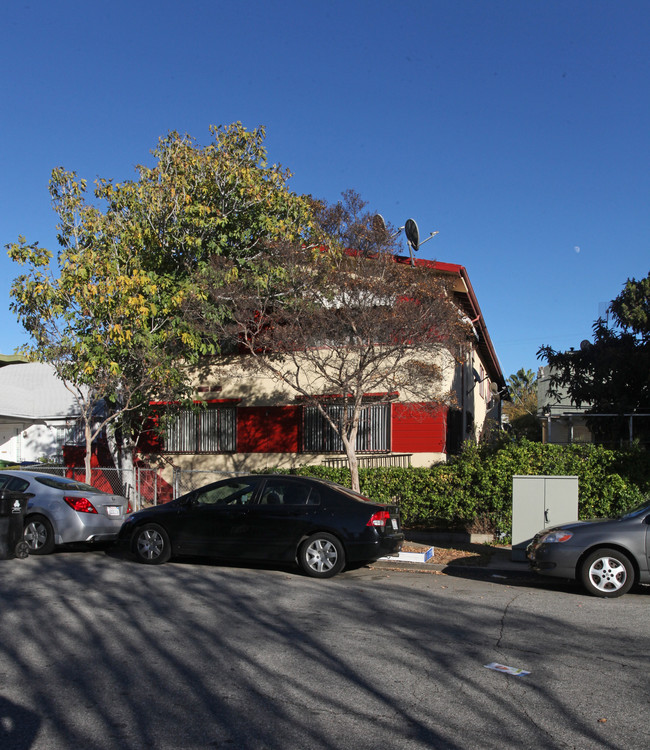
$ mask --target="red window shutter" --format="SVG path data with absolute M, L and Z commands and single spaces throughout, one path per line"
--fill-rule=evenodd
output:
M 299 449 L 299 430 L 301 415 L 301 406 L 269 406 L 267 407 L 239 407 L 237 411 L 237 453 L 297 453 Z
M 446 446 L 446 421 L 447 407 L 438 405 L 422 404 L 394 403 L 393 408 L 392 435 L 392 452 L 397 453 L 444 453 Z

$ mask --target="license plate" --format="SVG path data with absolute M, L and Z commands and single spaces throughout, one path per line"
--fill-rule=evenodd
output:
M 398 523 L 397 519 L 393 518 L 392 520 L 391 518 L 392 528 L 396 531 L 398 527 Z
M 110 516 L 119 516 L 120 514 L 120 507 L 118 506 L 107 506 L 107 514 Z

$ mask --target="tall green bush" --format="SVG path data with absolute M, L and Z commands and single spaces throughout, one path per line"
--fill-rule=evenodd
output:
M 642 501 L 645 494 L 650 492 L 650 454 L 637 446 L 624 450 L 613 450 L 596 445 L 578 444 L 567 446 L 544 444 L 523 440 L 497 446 L 467 444 L 461 454 L 450 463 L 433 465 L 429 468 L 391 468 L 361 469 L 360 474 L 361 492 L 379 501 L 399 503 L 404 527 L 454 528 L 475 531 L 489 531 L 499 535 L 510 536 L 512 523 L 512 478 L 517 475 L 576 475 L 579 480 L 579 518 L 584 519 L 617 515 Z M 348 469 L 308 465 L 291 473 L 319 477 L 350 486 Z

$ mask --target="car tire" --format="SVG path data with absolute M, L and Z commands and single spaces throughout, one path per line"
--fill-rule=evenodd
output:
M 611 598 L 622 596 L 633 586 L 635 578 L 634 568 L 628 557 L 620 551 L 608 548 L 600 548 L 591 553 L 582 563 L 580 571 L 580 578 L 583 585 L 590 594 L 598 597 Z
M 171 546 L 168 534 L 162 527 L 156 524 L 146 524 L 135 531 L 132 540 L 132 550 L 137 560 L 142 563 L 152 565 L 162 564 L 168 561 L 171 556 Z
M 37 514 L 29 516 L 25 519 L 23 537 L 29 549 L 29 553 L 33 555 L 41 555 L 50 554 L 54 549 L 55 544 L 54 535 L 54 531 L 51 522 L 44 516 Z
M 324 532 L 313 535 L 306 539 L 300 546 L 297 557 L 300 568 L 309 576 L 317 578 L 326 578 L 333 577 L 342 570 L 345 564 L 345 552 L 342 544 L 336 537 Z

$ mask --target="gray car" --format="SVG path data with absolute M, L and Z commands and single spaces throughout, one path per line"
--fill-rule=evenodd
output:
M 527 557 L 533 570 L 543 575 L 574 579 L 579 580 L 589 593 L 596 596 L 611 598 L 623 595 L 636 583 L 650 583 L 650 500 L 646 499 L 644 503 L 619 518 L 569 523 L 546 529 L 538 533 L 527 548 Z
M 31 554 L 47 554 L 53 551 L 55 545 L 77 542 L 96 542 L 111 541 L 115 539 L 123 522 L 130 510 L 126 497 L 106 493 L 85 483 L 52 474 L 15 470 L 0 470 L 0 490 L 5 489 L 26 493 L 29 497 L 25 518 L 24 538 Z

